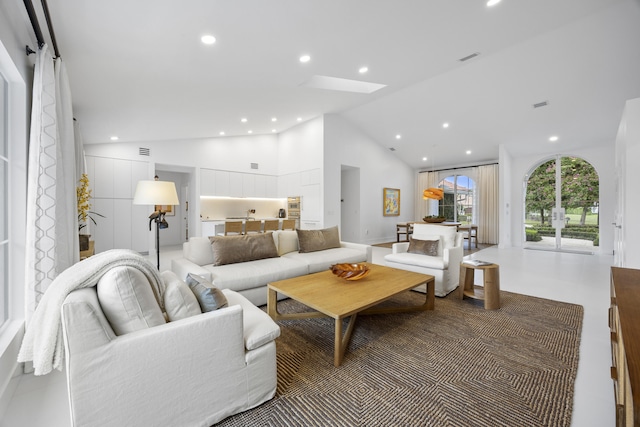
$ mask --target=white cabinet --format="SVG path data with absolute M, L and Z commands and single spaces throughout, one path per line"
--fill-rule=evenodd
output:
M 148 251 L 148 217 L 151 206 L 133 205 L 132 201 L 138 181 L 152 179 L 149 175 L 149 164 L 144 162 L 120 159 L 86 156 L 87 172 L 92 191 L 91 210 L 103 216 L 92 215 L 98 225 L 91 223 L 89 227 L 89 232 L 95 242 L 95 249 L 96 253 L 116 248 L 131 249 L 141 252 Z
M 216 196 L 216 171 L 211 169 L 200 169 L 200 191 L 202 196 Z
M 254 174 L 248 174 L 244 173 L 246 174 L 242 174 L 242 193 L 241 197 L 256 197 L 255 185 L 256 177 Z
M 277 187 L 278 183 L 275 176 L 207 169 L 201 169 L 200 173 L 201 185 L 201 196 L 238 197 L 277 197 Z
M 229 197 L 243 197 L 243 174 L 238 172 L 229 172 Z
M 226 171 L 215 170 L 215 196 L 219 196 L 226 197 L 230 196 L 230 173 Z
M 312 221 L 321 221 L 321 211 L 320 188 L 320 184 L 313 184 L 301 186 L 301 222 Z

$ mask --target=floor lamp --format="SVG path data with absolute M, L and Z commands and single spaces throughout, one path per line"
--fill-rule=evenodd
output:
M 133 205 L 154 205 L 157 209 L 149 216 L 150 220 L 149 225 L 150 231 L 152 222 L 156 222 L 156 245 L 157 267 L 160 271 L 160 249 L 159 230 L 163 228 L 168 228 L 168 224 L 165 219 L 166 212 L 162 212 L 162 205 L 179 205 L 179 202 L 175 185 L 172 181 L 159 181 L 157 175 L 153 181 L 148 180 L 138 181 L 133 201 Z

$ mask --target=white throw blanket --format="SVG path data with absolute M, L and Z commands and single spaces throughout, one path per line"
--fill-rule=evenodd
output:
M 94 255 L 70 267 L 57 276 L 46 291 L 38 305 L 27 327 L 18 358 L 18 362 L 33 361 L 35 375 L 44 375 L 51 372 L 53 368 L 61 370 L 64 358 L 64 352 L 61 319 L 61 307 L 68 294 L 77 289 L 95 286 L 101 277 L 110 269 L 117 266 L 130 266 L 138 269 L 148 278 L 160 307 L 164 310 L 164 285 L 157 269 L 142 256 L 136 252 L 130 250 L 114 249 Z

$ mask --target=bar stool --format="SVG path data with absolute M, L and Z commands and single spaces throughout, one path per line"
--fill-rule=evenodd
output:
M 264 226 L 263 228 L 264 232 L 270 231 L 274 231 L 279 229 L 279 220 L 264 220 Z
M 231 235 L 239 235 L 243 234 L 243 223 L 240 221 L 226 221 L 225 224 L 224 236 Z
M 261 221 L 253 220 L 246 220 L 244 224 L 244 232 L 245 234 L 254 233 L 260 233 L 262 232 L 261 227 Z

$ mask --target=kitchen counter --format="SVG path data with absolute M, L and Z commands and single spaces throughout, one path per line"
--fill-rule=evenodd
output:
M 236 221 L 240 222 L 253 221 L 258 221 L 262 222 L 266 220 L 277 220 L 281 221 L 287 218 L 266 217 L 254 218 L 250 219 L 246 219 L 246 217 L 241 217 L 231 218 L 232 217 L 224 219 L 201 219 L 202 226 L 201 229 L 201 233 L 202 237 L 207 237 L 215 235 L 219 235 L 224 233 L 224 225 L 226 221 Z

